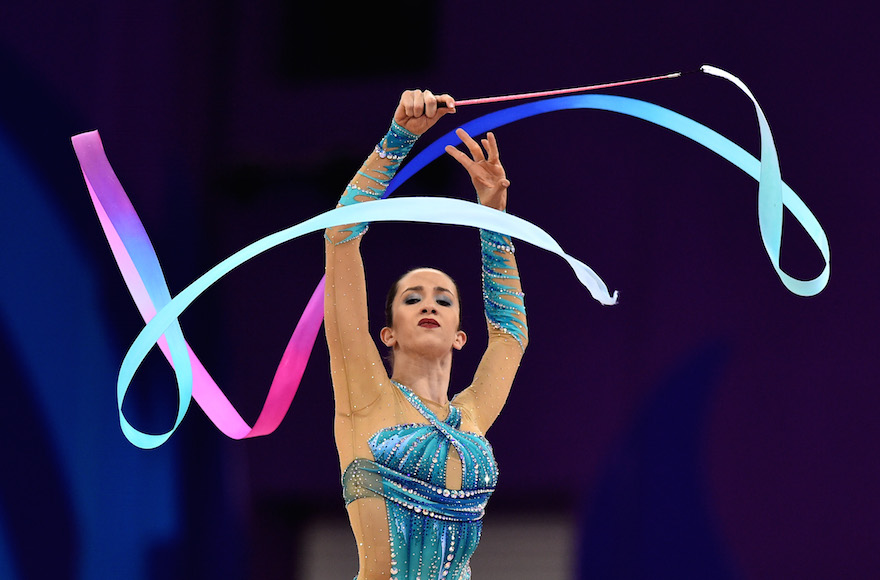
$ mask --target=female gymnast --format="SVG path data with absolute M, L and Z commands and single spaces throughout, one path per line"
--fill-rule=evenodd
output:
M 484 304 L 489 334 L 488 345 L 470 385 L 449 402 L 448 395 L 452 354 L 463 347 L 468 338 L 460 328 L 460 302 L 456 283 L 442 271 L 423 267 L 406 273 L 391 287 L 386 304 L 386 325 L 380 332 L 381 342 L 391 350 L 391 377 L 369 332 L 364 270 L 359 245 L 367 224 L 353 224 L 325 230 L 326 270 L 325 321 L 335 402 L 335 437 L 342 472 L 343 492 L 359 555 L 358 580 L 392 579 L 397 580 L 468 580 L 471 576 L 469 562 L 479 540 L 485 504 L 495 487 L 498 473 L 492 449 L 484 436 L 503 408 L 528 340 L 523 297 L 510 238 L 492 231 L 480 231 Z M 339 205 L 378 200 L 415 141 L 445 114 L 456 112 L 450 95 L 435 96 L 428 91 L 404 91 L 389 129 L 346 188 Z M 479 144 L 461 129 L 457 131 L 471 156 L 451 146 L 446 149 L 469 173 L 481 204 L 504 212 L 509 185 L 492 132 Z

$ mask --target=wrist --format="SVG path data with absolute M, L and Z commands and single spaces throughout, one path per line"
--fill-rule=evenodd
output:
M 506 213 L 506 202 L 502 201 L 484 203 L 484 202 L 480 201 L 480 205 Z
M 481 229 L 479 230 L 482 254 L 485 261 L 488 252 L 503 252 L 511 254 L 515 254 L 515 248 L 513 244 L 511 236 L 490 230 Z
M 391 125 L 385 135 L 374 148 L 380 158 L 387 159 L 394 161 L 400 161 L 407 156 L 420 136 L 402 127 L 393 119 Z

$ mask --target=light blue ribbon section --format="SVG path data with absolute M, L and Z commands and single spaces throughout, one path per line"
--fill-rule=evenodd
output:
M 147 323 L 136 338 L 122 362 L 117 387 L 122 394 L 126 391 L 136 371 L 151 349 L 168 328 L 175 324 L 182 312 L 207 289 L 225 275 L 252 258 L 279 245 L 307 234 L 342 225 L 359 222 L 398 221 L 432 223 L 468 226 L 504 233 L 556 254 L 566 260 L 579 280 L 600 303 L 608 305 L 616 303 L 617 292 L 611 295 L 601 278 L 585 264 L 565 253 L 556 241 L 542 229 L 527 221 L 512 215 L 471 202 L 456 199 L 411 197 L 382 200 L 333 209 L 286 229 L 258 240 L 220 262 L 178 294 Z M 170 432 L 152 441 L 152 437 L 143 433 L 126 431 L 126 436 L 140 446 L 153 447 L 169 436 Z

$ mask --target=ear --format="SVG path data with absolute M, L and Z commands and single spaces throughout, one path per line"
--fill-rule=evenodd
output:
M 389 327 L 383 327 L 380 332 L 380 339 L 383 343 L 387 347 L 393 348 L 396 343 L 396 338 L 394 337 L 393 330 Z
M 463 331 L 459 330 L 456 334 L 455 340 L 453 343 L 453 348 L 457 350 L 461 350 L 467 342 L 467 334 Z

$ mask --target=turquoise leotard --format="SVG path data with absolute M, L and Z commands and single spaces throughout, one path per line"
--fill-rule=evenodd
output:
M 498 472 L 491 446 L 483 436 L 460 431 L 461 412 L 452 404 L 446 421 L 441 421 L 405 386 L 394 383 L 429 423 L 399 425 L 381 430 L 368 440 L 375 461 L 359 458 L 349 465 L 342 476 L 345 504 L 361 498 L 382 496 L 386 501 L 390 534 L 392 562 L 391 580 L 467 580 L 471 577 L 469 563 L 480 537 L 484 508 L 497 482 Z M 462 460 L 462 490 L 450 490 L 445 487 L 447 455 L 452 446 Z

